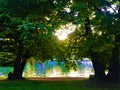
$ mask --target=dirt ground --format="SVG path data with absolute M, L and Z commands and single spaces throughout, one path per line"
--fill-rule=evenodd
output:
M 64 81 L 62 80 L 69 81 L 73 81 L 76 80 L 74 81 L 79 80 L 83 80 L 87 78 L 79 77 L 36 77 L 38 78 L 34 77 L 28 77 L 30 78 L 25 78 L 29 80 L 34 80 L 47 81 Z

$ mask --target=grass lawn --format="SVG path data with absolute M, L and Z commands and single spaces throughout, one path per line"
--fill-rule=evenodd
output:
M 102 82 L 98 81 L 84 80 L 73 80 L 75 81 L 69 80 L 70 81 L 64 80 L 56 81 L 52 81 L 48 80 L 50 81 L 33 80 L 26 80 L 18 81 L 14 81 L 0 80 L 0 90 L 120 90 L 120 82 L 118 83 L 114 83 Z

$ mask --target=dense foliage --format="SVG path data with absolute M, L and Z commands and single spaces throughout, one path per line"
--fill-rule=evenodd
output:
M 0 0 L 0 57 L 0 62 L 4 65 L 10 65 L 9 61 L 11 62 L 15 61 L 14 64 L 14 70 L 12 78 L 17 79 L 22 78 L 22 74 L 24 66 L 29 58 L 34 58 L 43 62 L 47 60 L 56 58 L 58 60 L 63 60 L 66 62 L 66 66 L 69 67 L 75 66 L 73 62 L 72 66 L 70 60 L 76 60 L 81 59 L 86 57 L 91 59 L 94 67 L 95 73 L 95 78 L 106 80 L 116 80 L 114 81 L 120 80 L 120 72 L 119 74 L 120 66 L 120 32 L 119 28 L 120 24 L 120 1 L 118 0 L 75 0 L 33 0 Z M 61 26 L 66 24 L 71 23 L 76 25 L 76 29 L 69 36 L 65 41 L 59 41 L 54 34 L 55 30 L 56 30 Z M 108 74 L 106 76 L 105 72 L 106 68 L 108 70 Z

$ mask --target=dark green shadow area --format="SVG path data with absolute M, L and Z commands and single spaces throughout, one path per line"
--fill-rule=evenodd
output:
M 86 80 L 72 81 L 42 81 L 38 80 L 40 81 L 36 80 L 38 81 L 32 80 L 25 80 L 15 81 L 11 81 L 3 80 L 5 81 L 0 81 L 0 90 L 120 90 L 120 82 L 114 83 L 105 82 L 97 81 Z

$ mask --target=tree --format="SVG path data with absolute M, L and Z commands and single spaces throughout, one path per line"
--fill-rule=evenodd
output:
M 112 1 L 101 0 L 101 1 L 94 0 L 81 1 L 76 0 L 72 2 L 71 3 L 69 6 L 70 12 L 64 11 L 64 14 L 63 12 L 65 18 L 64 19 L 73 23 L 77 25 L 80 25 L 79 29 L 76 30 L 73 35 L 75 36 L 71 39 L 74 44 L 76 44 L 77 44 L 76 46 L 74 45 L 73 48 L 75 51 L 77 50 L 77 53 L 75 53 L 76 57 L 86 57 L 86 55 L 92 60 L 95 72 L 95 77 L 99 79 L 106 79 L 105 70 L 106 67 L 109 66 L 109 72 L 107 76 L 109 77 L 109 80 L 119 80 L 119 70 L 118 72 L 119 64 L 119 41 L 119 27 L 115 27 L 118 26 L 119 14 L 119 1 L 116 0 Z M 109 60 L 111 63 L 112 64 L 107 64 L 109 63 Z M 80 51 L 82 55 L 79 55 Z M 110 8 L 112 11 L 112 12 L 109 10 Z M 116 5 L 115 6 L 115 7 L 112 6 Z M 82 44 L 83 42 L 84 44 L 84 45 Z M 81 44 L 83 45 L 78 45 Z M 81 49 L 82 51 L 79 50 Z M 78 48 L 76 49 L 74 48 Z M 111 59 L 111 62 L 110 60 Z
M 108 79 L 112 81 L 119 81 L 120 79 L 119 70 L 118 70 L 120 66 L 119 50 L 120 46 L 119 48 L 119 42 L 118 44 L 119 40 L 118 41 L 119 37 L 119 27 L 115 27 L 118 25 L 119 20 L 118 22 L 119 18 L 119 7 L 120 9 L 119 4 L 120 2 L 116 0 L 114 1 L 107 1 L 105 6 L 101 6 L 105 9 L 102 10 L 102 8 L 97 8 L 95 5 L 95 8 L 98 12 L 102 14 L 101 16 L 104 17 L 100 20 L 100 24 L 101 24 L 99 28 L 103 29 L 105 35 L 106 35 L 110 42 L 106 41 L 105 42 L 109 44 L 107 45 L 111 45 L 111 49 L 112 48 L 110 56 L 111 56 L 111 61 L 109 60 L 110 62 L 109 67 L 109 71 L 107 76 L 107 80 Z M 112 9 L 112 12 L 107 9 L 110 8 Z M 115 7 L 112 6 L 116 5 L 115 6 Z M 116 26 L 114 26 L 115 24 Z
M 15 51 L 16 60 L 14 70 L 14 76 L 18 79 L 22 77 L 22 72 L 18 72 L 23 70 L 23 66 L 21 70 L 21 59 L 24 63 L 25 62 L 23 65 L 24 66 L 26 62 L 29 57 L 31 56 L 35 57 L 36 56 L 42 60 L 52 59 L 54 58 L 67 60 L 69 58 L 73 58 L 73 55 L 75 59 L 87 57 L 90 58 L 93 63 L 94 68 L 95 72 L 95 77 L 103 80 L 107 78 L 107 80 L 116 80 L 114 81 L 120 80 L 119 70 L 120 64 L 119 52 L 120 44 L 119 46 L 120 34 L 119 28 L 120 10 L 120 6 L 119 8 L 120 1 L 118 0 L 110 1 L 112 0 L 85 0 L 87 1 L 79 0 L 67 0 L 62 1 L 50 0 L 35 0 L 37 1 L 29 0 L 7 0 L 7 1 L 3 3 L 4 0 L 0 0 L 3 4 L 0 10 L 4 15 L 0 19 L 2 23 L 0 24 L 1 28 L 2 34 L 1 33 L 2 42 L 6 40 L 6 38 L 9 38 L 8 42 L 9 41 L 13 43 L 14 42 L 15 44 L 10 46 L 17 48 L 17 51 Z M 69 22 L 71 22 L 77 26 L 76 30 L 70 35 L 69 39 L 64 42 L 62 46 L 61 45 L 54 36 L 53 33 L 55 29 L 61 25 L 68 23 Z M 106 77 L 105 72 L 105 71 L 108 67 L 109 71 Z M 2 47 L 6 45 L 1 43 Z M 40 51 L 41 52 L 37 53 L 39 49 Z M 54 52 L 50 53 L 53 49 Z M 34 53 L 30 53 L 31 50 Z M 31 48 L 35 47 L 34 50 Z M 45 42 L 49 42 L 49 44 L 47 43 Z M 111 8 L 112 12 L 110 10 Z M 41 45 L 41 47 L 38 46 Z M 8 3 L 11 2 L 13 3 Z M 50 46 L 49 48 L 47 47 Z M 9 49 L 4 49 L 7 50 Z M 17 67 L 19 66 L 20 68 Z
M 3 18 L 4 16 L 6 17 L 0 20 L 4 20 L 3 21 L 1 26 L 3 27 L 1 30 L 3 34 L 1 34 L 2 41 L 7 38 L 8 39 L 10 39 L 7 41 L 13 41 L 11 42 L 13 45 L 10 45 L 17 51 L 10 51 L 15 54 L 14 70 L 12 74 L 11 72 L 8 77 L 8 79 L 22 79 L 22 75 L 24 67 L 29 57 L 37 57 L 43 61 L 54 58 L 56 54 L 54 52 L 52 53 L 50 52 L 54 50 L 53 47 L 56 42 L 52 42 L 55 41 L 55 37 L 53 34 L 53 32 L 56 26 L 57 26 L 56 21 L 57 23 L 59 19 L 57 18 L 58 20 L 54 19 L 56 18 L 55 13 L 57 13 L 53 10 L 53 6 L 51 1 L 50 0 L 46 1 L 38 1 L 40 0 L 34 2 L 30 0 L 8 0 L 4 6 L 5 6 L 5 11 L 2 12 L 3 15 L 4 13 Z M 31 5 L 35 7 L 31 9 L 28 9 L 32 6 Z M 2 47 L 8 43 L 4 43 L 6 44 L 1 44 Z M 14 3 L 9 3 L 9 2 L 13 2 Z M 6 19 L 6 18 L 8 18 L 7 22 Z M 6 47 L 5 50 L 8 50 Z M 13 47 L 14 44 L 15 47 Z M 47 3 L 47 8 L 46 6 Z M 8 13 L 10 14 L 5 14 Z M 16 7 L 17 5 L 17 9 Z M 41 7 L 42 5 L 42 9 Z M 9 44 L 8 46 L 10 46 Z M 24 13 L 21 13 L 22 12 Z

